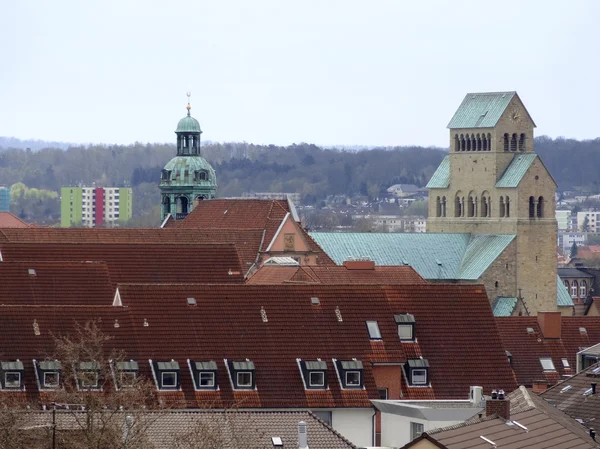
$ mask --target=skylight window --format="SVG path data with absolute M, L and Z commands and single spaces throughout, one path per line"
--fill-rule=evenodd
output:
M 570 368 L 570 366 L 568 360 L 569 359 L 563 358 L 561 360 L 564 368 Z
M 366 323 L 369 334 L 371 340 L 381 340 L 382 338 L 379 327 L 377 321 L 366 321 Z
M 551 358 L 540 358 L 540 362 L 545 372 L 546 371 L 556 371 L 556 369 L 553 362 Z

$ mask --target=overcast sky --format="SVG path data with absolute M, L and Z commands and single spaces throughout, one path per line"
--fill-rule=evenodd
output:
M 201 122 L 204 140 L 283 144 L 307 142 L 325 145 L 447 145 L 447 124 L 466 92 L 517 90 L 538 126 L 536 133 L 585 139 L 600 137 L 600 0 L 461 1 L 243 0 L 184 1 L 118 0 L 86 1 L 0 0 L 0 136 L 76 142 L 130 143 L 135 142 L 174 142 L 176 122 L 185 115 L 186 91 L 192 91 L 192 114 Z

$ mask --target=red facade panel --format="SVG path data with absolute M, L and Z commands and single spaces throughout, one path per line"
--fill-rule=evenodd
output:
M 94 222 L 96 227 L 102 227 L 104 220 L 104 188 L 95 188 L 95 211 Z

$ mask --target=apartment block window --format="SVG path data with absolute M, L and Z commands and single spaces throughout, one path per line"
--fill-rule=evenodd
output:
M 424 431 L 424 424 L 414 422 L 410 422 L 411 440 L 413 440 L 420 437 L 421 435 Z

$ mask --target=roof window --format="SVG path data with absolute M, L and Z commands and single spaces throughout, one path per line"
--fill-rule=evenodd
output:
M 217 373 L 218 369 L 215 361 L 192 361 L 188 360 L 194 384 L 196 390 L 218 390 Z
M 155 361 L 149 360 L 152 367 L 155 380 L 158 390 L 178 390 L 180 387 L 180 370 L 179 363 L 174 360 L 168 361 Z
M 415 341 L 415 319 L 412 314 L 406 313 L 408 314 L 395 314 L 394 319 L 397 325 L 398 329 L 398 335 L 400 340 L 406 342 Z
M 339 361 L 334 359 L 334 364 L 336 368 L 341 385 L 343 389 L 362 389 L 364 386 L 364 371 L 362 362 L 356 359 Z
M 23 363 L 18 359 L 15 361 L 4 361 L 0 362 L 1 376 L 1 386 L 3 390 L 23 390 L 24 388 L 23 382 L 24 368 Z
M 255 366 L 253 362 L 247 359 L 244 361 L 229 361 L 225 360 L 233 387 L 236 390 L 252 390 L 256 388 Z
M 380 330 L 377 321 L 366 321 L 366 325 L 368 330 L 369 336 L 371 340 L 381 340 L 382 338 Z
M 320 305 L 320 301 L 318 297 L 311 297 L 311 304 L 316 306 L 319 305 Z
M 319 359 L 315 360 L 309 360 L 305 361 L 297 359 L 302 376 L 305 389 L 328 389 L 327 366 L 326 362 Z
M 534 329 L 531 327 L 527 327 L 526 329 L 528 334 L 530 334 L 530 335 L 535 333 Z
M 273 437 L 271 438 L 272 442 L 272 445 L 275 447 L 283 447 L 283 442 L 281 437 Z
M 409 386 L 429 386 L 429 364 L 427 359 L 409 359 L 405 366 Z
M 29 276 L 36 276 L 36 270 L 32 268 L 31 268 L 27 270 L 29 271 L 28 272 Z
M 115 377 L 117 385 L 117 388 L 121 389 L 122 388 L 133 387 L 137 379 L 139 372 L 139 366 L 137 362 L 133 360 L 128 361 L 120 361 L 116 363 L 116 373 Z
M 542 357 L 544 358 L 540 358 L 540 362 L 544 371 L 556 371 L 556 369 L 553 362 L 551 358 L 547 357 Z
M 79 363 L 77 370 L 77 385 L 80 390 L 87 390 L 100 389 L 100 364 L 95 361 L 83 361 Z
M 187 300 L 187 304 L 191 306 L 196 306 L 197 304 L 197 303 L 196 299 L 192 297 L 188 297 Z
M 564 369 L 565 368 L 570 368 L 570 363 L 569 365 L 568 359 L 564 358 L 561 359 Z
M 580 327 L 579 330 L 580 333 L 583 334 L 587 334 L 587 329 L 584 327 Z
M 58 388 L 60 384 L 61 365 L 59 361 L 53 360 L 42 361 L 38 362 L 34 359 L 34 364 L 38 381 L 38 387 L 42 390 L 49 390 Z

